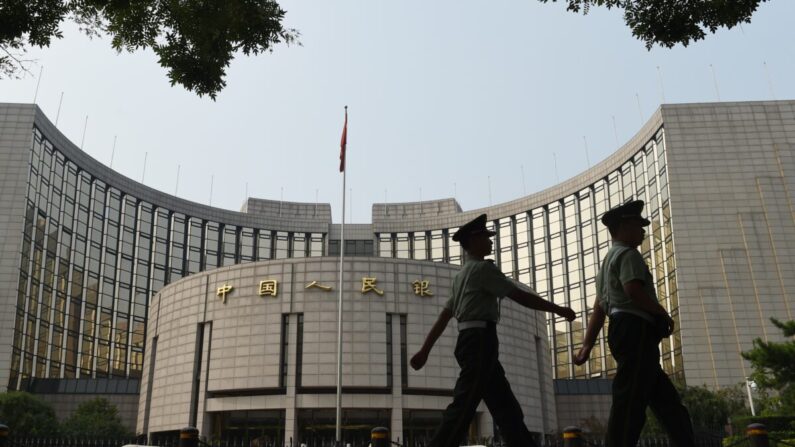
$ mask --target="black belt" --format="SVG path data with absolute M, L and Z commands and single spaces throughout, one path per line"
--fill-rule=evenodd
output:
M 469 321 L 458 322 L 458 330 L 461 331 L 471 329 L 485 329 L 491 327 L 495 327 L 496 323 L 491 321 L 485 320 L 467 320 Z

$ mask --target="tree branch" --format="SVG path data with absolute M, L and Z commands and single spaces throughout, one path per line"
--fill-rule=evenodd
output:
M 7 57 L 11 58 L 22 71 L 32 76 L 35 75 L 31 71 L 26 68 L 25 64 L 28 63 L 34 62 L 34 60 L 21 60 L 8 50 L 5 45 L 0 45 L 0 49 L 7 55 Z

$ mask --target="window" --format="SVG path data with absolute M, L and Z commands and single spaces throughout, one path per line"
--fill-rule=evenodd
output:
M 452 240 L 452 235 L 454 235 L 458 228 L 452 228 L 448 230 L 446 243 L 447 243 L 449 257 L 448 260 L 449 263 L 455 265 L 460 265 L 463 263 L 462 258 L 462 251 L 459 243 Z
M 276 250 L 275 254 L 277 259 L 283 259 L 289 257 L 289 237 L 288 233 L 280 232 L 276 232 Z
M 237 235 L 238 229 L 234 226 L 224 226 L 222 247 L 223 251 L 223 260 L 222 265 L 225 266 L 233 265 L 237 263 Z
M 616 170 L 608 176 L 608 180 L 609 200 L 608 209 L 619 205 L 623 202 L 621 187 L 619 180 L 619 174 Z
M 199 219 L 195 218 L 191 218 L 188 230 L 188 244 L 187 267 L 186 274 L 196 273 L 202 270 L 202 256 L 203 222 Z
M 181 278 L 184 274 L 186 252 L 185 248 L 186 240 L 188 232 L 187 227 L 187 220 L 185 216 L 181 214 L 176 213 L 172 216 L 171 231 L 170 265 L 171 271 L 171 281 Z
M 206 269 L 211 269 L 217 267 L 219 262 L 219 248 L 220 226 L 214 222 L 208 222 L 207 224 L 205 236 L 205 259 Z
M 301 233 L 295 233 L 293 236 L 293 244 L 292 257 L 301 258 L 307 256 L 307 238 L 305 234 Z
M 428 258 L 427 239 L 425 233 L 414 233 L 413 245 L 414 249 L 414 254 L 413 258 L 417 260 L 427 260 Z
M 154 251 L 153 256 L 154 264 L 155 268 L 165 271 L 168 264 L 168 258 L 169 230 L 171 217 L 168 211 L 163 209 L 158 208 L 155 214 L 155 235 L 153 247 Z
M 396 235 L 395 247 L 396 245 L 395 257 L 401 259 L 410 259 L 410 239 L 408 233 L 400 233 Z
M 310 235 L 310 245 L 309 249 L 310 253 L 310 256 L 315 257 L 324 256 L 324 234 L 315 233 Z M 370 245 L 372 246 L 372 241 L 370 241 Z M 372 253 L 372 248 L 371 249 L 371 255 Z
M 272 255 L 271 232 L 268 230 L 259 230 L 258 239 L 257 257 L 259 261 L 260 260 L 271 259 Z
M 379 246 L 379 257 L 393 257 L 392 242 L 392 238 L 390 234 L 381 234 L 377 235 Z
M 499 219 L 499 224 L 497 237 L 499 238 L 497 246 L 499 249 L 499 257 L 500 267 L 502 271 L 506 276 L 513 277 L 515 272 L 514 259 L 513 224 L 511 217 Z
M 255 234 L 253 229 L 249 228 L 243 228 L 240 235 L 240 262 L 250 262 L 255 260 L 254 256 L 255 238 Z
M 435 230 L 430 232 L 430 250 L 431 260 L 435 262 L 444 262 L 445 258 L 444 253 L 444 233 L 440 230 Z
M 634 196 L 634 175 L 632 171 L 633 164 L 630 160 L 622 166 L 620 174 L 621 178 L 622 188 L 622 193 L 624 201 L 628 201 L 632 197 Z
M 345 240 L 345 249 L 344 256 L 373 256 L 374 245 L 372 240 Z M 329 256 L 340 256 L 340 240 L 329 240 Z

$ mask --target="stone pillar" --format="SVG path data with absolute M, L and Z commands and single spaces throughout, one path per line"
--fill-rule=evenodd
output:
M 396 314 L 391 314 L 387 317 L 392 318 L 392 351 L 393 379 L 392 387 L 391 426 L 390 434 L 392 442 L 397 442 L 402 437 L 403 431 L 403 421 L 402 370 L 400 346 L 401 340 L 400 315 Z
M 297 334 L 298 316 L 294 314 L 289 315 L 288 336 L 289 337 L 287 359 L 288 357 L 287 374 L 285 384 L 286 388 L 285 405 L 285 430 L 284 441 L 286 446 L 290 446 L 292 441 L 292 445 L 297 446 L 297 411 L 296 404 L 297 400 L 296 391 L 296 365 L 297 345 L 296 347 Z

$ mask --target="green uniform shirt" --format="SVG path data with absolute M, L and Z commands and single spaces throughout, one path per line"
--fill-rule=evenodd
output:
M 498 298 L 504 297 L 517 287 L 497 268 L 491 260 L 468 260 L 462 269 L 453 280 L 451 296 L 447 301 L 444 307 L 450 310 L 458 321 L 482 320 L 495 322 L 499 321 L 499 311 Z
M 657 302 L 657 295 L 655 289 L 652 275 L 640 252 L 636 248 L 615 241 L 602 262 L 596 281 L 597 298 L 602 308 L 608 315 L 613 312 L 620 311 L 632 313 L 651 321 L 653 317 L 647 312 L 639 308 L 624 291 L 623 285 L 633 280 L 639 280 L 643 282 L 644 290 L 649 297 Z

